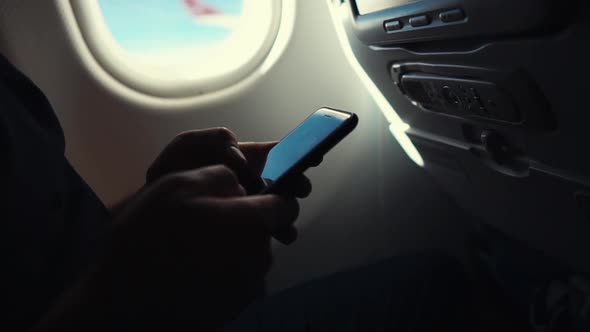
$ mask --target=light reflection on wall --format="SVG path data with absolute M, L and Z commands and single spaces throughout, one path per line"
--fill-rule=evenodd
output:
M 326 0 L 330 9 L 330 14 L 341 46 L 345 56 L 352 67 L 370 94 L 390 125 L 389 128 L 392 134 L 411 160 L 419 166 L 423 168 L 425 164 L 421 155 L 408 136 L 407 132 L 411 127 L 402 120 L 375 84 L 368 75 L 356 58 L 348 40 L 342 19 L 348 16 L 347 7 L 340 5 L 340 1 Z

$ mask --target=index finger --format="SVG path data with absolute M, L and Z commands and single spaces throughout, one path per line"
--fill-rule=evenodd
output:
M 250 168 L 256 175 L 261 175 L 263 170 L 269 153 L 271 149 L 279 143 L 276 141 L 272 141 L 270 142 L 245 142 L 239 143 L 239 147 L 246 157 Z
M 185 131 L 177 135 L 163 150 L 153 162 L 149 168 L 146 175 L 146 179 L 148 183 L 152 182 L 164 175 L 176 172 L 189 170 L 221 163 L 227 158 L 230 146 L 238 146 L 237 139 L 234 133 L 226 128 L 211 128 L 209 129 Z

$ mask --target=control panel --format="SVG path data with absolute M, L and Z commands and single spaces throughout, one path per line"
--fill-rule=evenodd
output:
M 556 126 L 556 122 L 550 110 L 550 106 L 543 94 L 526 72 L 519 70 L 482 68 L 449 64 L 440 64 L 413 62 L 396 63 L 391 66 L 391 77 L 398 90 L 419 110 L 442 116 L 450 116 L 468 120 L 473 123 L 491 123 L 503 126 L 515 126 L 538 131 L 552 130 Z
M 401 17 L 384 21 L 384 25 L 383 26 L 386 33 L 391 34 L 413 30 L 417 28 L 429 27 L 432 28 L 452 24 L 466 23 L 468 19 L 463 9 L 457 8 L 456 9 L 444 10 L 439 10 L 418 15 L 413 15 L 405 17 Z
M 483 81 L 463 79 L 418 73 L 411 73 L 401 76 L 401 88 L 410 99 L 424 109 L 435 112 L 440 112 L 463 117 L 474 117 L 513 123 L 519 123 L 522 119 L 510 97 L 501 91 L 495 83 Z
M 503 36 L 513 34 L 520 34 L 542 29 L 546 31 L 548 27 L 559 26 L 567 23 L 568 4 L 564 1 L 552 0 L 450 0 L 381 1 L 373 10 L 364 10 L 371 0 L 342 0 L 351 2 L 352 15 L 354 22 L 353 29 L 358 38 L 366 44 L 382 46 L 421 41 L 487 36 Z

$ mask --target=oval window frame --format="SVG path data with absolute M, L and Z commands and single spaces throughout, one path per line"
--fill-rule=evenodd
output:
M 85 43 L 96 62 L 113 78 L 125 86 L 143 95 L 165 99 L 181 99 L 192 98 L 220 91 L 242 82 L 263 67 L 265 71 L 276 62 L 283 50 L 275 50 L 277 39 L 285 23 L 285 4 L 293 0 L 255 0 L 259 1 L 267 1 L 271 12 L 270 23 L 263 39 L 257 49 L 252 49 L 252 56 L 240 65 L 229 71 L 221 72 L 217 75 L 205 77 L 196 76 L 192 79 L 183 79 L 157 78 L 147 73 L 143 73 L 130 61 L 125 59 L 124 53 L 112 35 L 102 15 L 98 1 L 80 0 L 70 0 L 70 5 Z M 294 14 L 291 22 L 287 22 L 286 26 L 294 24 Z M 279 46 L 283 48 L 287 46 L 282 41 Z

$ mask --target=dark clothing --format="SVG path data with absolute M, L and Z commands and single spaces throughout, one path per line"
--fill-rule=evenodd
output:
M 97 241 L 102 231 L 107 211 L 100 201 L 73 169 L 64 156 L 65 145 L 62 129 L 48 101 L 37 87 L 2 57 L 0 57 L 0 146 L 2 153 L 0 172 L 2 179 L 0 183 L 1 239 L 1 259 L 3 263 L 0 297 L 4 308 L 0 318 L 0 331 L 28 330 L 47 311 L 51 304 L 87 265 L 97 248 Z
M 240 331 L 265 332 L 270 331 L 293 332 L 337 331 L 342 332 L 378 332 L 382 331 L 409 332 L 451 331 L 455 332 L 474 331 L 474 313 L 470 306 L 471 300 L 469 283 L 460 265 L 446 256 L 430 254 L 413 254 L 389 259 L 384 261 L 301 285 L 262 300 L 252 305 L 234 322 L 227 327 L 223 332 L 236 332 Z

